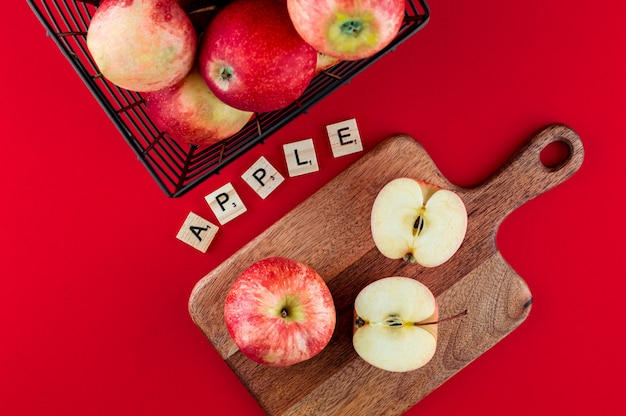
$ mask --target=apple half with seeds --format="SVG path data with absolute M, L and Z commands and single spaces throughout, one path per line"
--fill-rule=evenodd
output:
M 404 372 L 416 370 L 429 362 L 435 354 L 437 344 L 438 318 L 438 307 L 436 299 L 427 286 L 412 278 L 395 276 L 383 278 L 372 282 L 360 291 L 355 300 L 354 307 L 354 321 L 353 344 L 355 350 L 362 359 L 375 367 L 392 372 Z
M 371 212 L 371 231 L 375 245 L 384 256 L 393 259 L 402 259 L 420 264 L 425 267 L 433 267 L 441 265 L 452 257 L 460 247 L 465 237 L 468 219 L 464 202 L 455 192 L 411 178 L 396 178 L 385 185 L 379 192 L 373 204 Z

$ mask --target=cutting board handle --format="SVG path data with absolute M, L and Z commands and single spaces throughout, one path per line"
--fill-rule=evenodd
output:
M 552 124 L 538 132 L 524 145 L 493 175 L 480 185 L 487 191 L 483 195 L 482 205 L 491 205 L 496 212 L 492 216 L 496 229 L 504 218 L 512 211 L 530 200 L 562 183 L 576 173 L 583 163 L 584 151 L 582 142 L 578 134 L 569 127 L 563 124 Z M 546 166 L 542 161 L 542 152 L 551 144 L 563 144 L 568 154 L 555 166 Z

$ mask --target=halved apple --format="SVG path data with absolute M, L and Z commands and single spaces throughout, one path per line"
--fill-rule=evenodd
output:
M 379 192 L 373 204 L 371 214 L 371 231 L 375 245 L 384 256 L 393 259 L 404 259 L 411 262 L 416 262 L 426 267 L 435 267 L 449 260 L 460 247 L 465 237 L 468 219 L 464 202 L 456 193 L 412 178 L 397 178 L 386 184 Z
M 354 310 L 355 318 L 354 322 L 353 345 L 358 355 L 371 365 L 387 371 L 402 372 L 415 370 L 427 364 L 435 354 L 437 344 L 438 318 L 438 305 L 435 297 L 427 286 L 412 278 L 395 276 L 383 278 L 371 283 L 361 290 L 355 299 Z

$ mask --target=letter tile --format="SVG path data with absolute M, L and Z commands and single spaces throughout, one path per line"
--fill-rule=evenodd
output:
M 245 206 L 231 183 L 228 183 L 205 197 L 205 199 L 216 216 L 221 225 L 223 225 L 247 211 Z
M 312 138 L 299 141 L 283 145 L 284 152 L 290 177 L 293 177 L 318 171 L 319 167 Z
M 190 212 L 177 234 L 176 238 L 182 241 L 200 251 L 205 253 L 213 240 L 219 228 L 219 227 L 206 220 L 193 212 Z
M 331 124 L 326 127 L 332 151 L 335 158 L 363 151 L 363 147 L 356 121 L 356 119 L 351 119 L 342 122 Z
M 280 185 L 284 181 L 284 177 L 273 167 L 265 157 L 261 156 L 242 176 L 242 178 L 263 200 Z

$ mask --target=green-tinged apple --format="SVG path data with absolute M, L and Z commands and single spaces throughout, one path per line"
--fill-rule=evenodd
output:
M 89 25 L 87 36 L 87 47 L 103 77 L 119 87 L 138 92 L 155 91 L 175 84 L 182 80 L 192 68 L 196 56 L 197 44 L 197 36 L 191 21 L 179 4 L 174 0 L 102 0 Z
M 153 92 L 148 92 L 143 94 L 146 106 L 146 110 L 157 127 L 179 142 L 199 146 L 204 145 L 208 146 L 233 135 L 242 129 L 252 117 L 253 113 L 236 109 L 220 101 L 210 90 L 196 69 L 192 69 L 190 73 L 180 82 L 174 86 Z
M 332 296 L 325 282 L 313 268 L 296 260 L 283 257 L 270 257 L 258 261 L 249 266 L 236 280 L 228 292 L 224 307 L 224 317 L 227 328 L 234 342 L 245 356 L 256 362 L 271 366 L 289 366 L 309 359 L 320 353 L 329 342 L 335 329 L 336 314 Z
M 284 1 L 276 0 L 235 0 L 218 12 L 207 28 L 201 45 L 199 58 L 200 72 L 216 96 L 225 103 L 242 110 L 260 113 L 277 110 L 286 107 L 300 97 L 316 73 L 317 52 L 300 37 L 292 25 Z
M 401 27 L 405 14 L 405 0 L 287 0 L 288 11 L 295 28 L 305 41 L 324 54 L 343 60 L 356 60 L 370 57 L 392 42 Z
M 405 372 L 415 370 L 427 364 L 435 354 L 437 344 L 438 326 L 438 307 L 436 299 L 428 287 L 413 278 L 395 276 L 383 278 L 372 282 L 360 291 L 355 300 L 354 309 L 355 318 L 354 322 L 353 345 L 358 355 L 371 365 L 391 372 Z
M 434 267 L 442 264 L 451 258 L 460 247 L 465 237 L 468 219 L 464 202 L 456 193 L 412 178 L 397 178 L 386 184 L 379 192 L 373 204 L 371 214 L 371 231 L 375 245 L 384 256 L 393 259 L 404 259 L 411 262 L 416 262 L 426 267 Z

